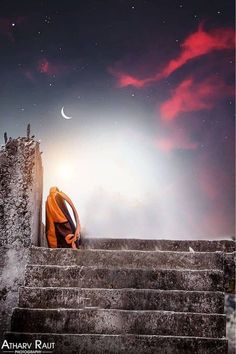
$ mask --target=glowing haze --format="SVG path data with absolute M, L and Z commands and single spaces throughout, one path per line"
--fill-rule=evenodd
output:
M 228 238 L 234 236 L 234 149 L 235 145 L 234 122 L 234 53 L 235 41 L 233 0 L 225 1 L 219 0 L 209 3 L 204 0 L 177 1 L 173 0 L 158 1 L 154 0 L 131 1 L 123 0 L 107 2 L 95 0 L 78 1 L 70 5 L 64 0 L 57 2 L 42 1 L 36 5 L 22 1 L 20 8 L 17 1 L 10 2 L 2 0 L 0 17 L 1 75 L 0 115 L 1 137 L 6 130 L 9 136 L 25 135 L 27 123 L 31 123 L 32 131 L 41 142 L 44 170 L 44 201 L 51 186 L 56 185 L 71 197 L 79 212 L 84 233 L 93 236 L 160 238 Z M 63 119 L 61 112 L 62 106 L 71 120 Z

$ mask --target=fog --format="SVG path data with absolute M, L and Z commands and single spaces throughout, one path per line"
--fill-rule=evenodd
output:
M 140 135 L 141 127 L 134 129 L 131 125 L 123 124 L 123 127 L 100 125 L 99 130 L 95 125 L 83 130 L 78 138 L 74 135 L 62 138 L 59 144 L 52 140 L 51 144 L 43 154 L 44 172 L 44 202 L 51 186 L 56 186 L 70 197 L 78 210 L 84 235 L 94 237 L 144 238 L 149 239 L 157 238 L 182 239 L 214 239 L 231 238 L 230 229 L 223 232 L 219 225 L 208 217 L 209 210 L 205 193 L 199 193 L 194 175 L 194 164 L 191 159 L 191 153 L 179 156 L 175 154 L 158 151 L 151 141 L 151 133 L 143 131 Z

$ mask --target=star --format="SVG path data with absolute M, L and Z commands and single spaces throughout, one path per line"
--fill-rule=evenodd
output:
M 46 16 L 44 20 L 44 21 L 46 24 L 50 24 L 51 23 L 51 19 L 50 16 Z

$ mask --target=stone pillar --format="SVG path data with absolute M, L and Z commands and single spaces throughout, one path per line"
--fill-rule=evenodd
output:
M 0 245 L 3 246 L 7 245 L 28 247 L 31 245 L 40 245 L 40 239 L 42 211 L 42 161 L 39 147 L 39 143 L 32 139 L 22 138 L 10 140 L 0 152 L 0 241 Z
M 39 143 L 31 138 L 20 138 L 16 139 L 11 139 L 0 149 L 0 278 L 0 335 L 4 331 L 9 329 L 11 312 L 13 307 L 17 306 L 18 298 L 18 290 L 19 286 L 23 285 L 24 271 L 27 259 L 29 247 L 33 245 L 38 246 L 43 245 L 42 226 L 42 197 L 43 175 L 42 163 Z

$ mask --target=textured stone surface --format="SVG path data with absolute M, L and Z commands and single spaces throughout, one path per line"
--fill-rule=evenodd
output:
M 128 250 L 124 251 L 118 250 L 82 250 L 37 248 L 35 248 L 34 246 L 30 251 L 29 264 L 54 265 L 62 265 L 67 266 L 72 265 L 85 266 L 110 267 L 144 268 L 173 269 L 218 269 L 223 270 L 223 253 L 203 253 L 152 251 L 134 251 Z
M 158 310 L 184 312 L 207 313 L 224 313 L 224 293 L 220 292 L 207 292 L 155 290 L 153 289 L 97 289 L 63 288 L 36 288 L 20 287 L 19 303 L 19 307 L 34 308 L 82 308 L 89 307 L 121 309 L 130 310 Z
M 82 333 L 105 334 L 140 334 L 186 336 L 194 336 L 215 338 L 225 336 L 225 315 L 217 314 L 203 314 L 160 311 L 136 311 L 97 309 L 38 309 L 22 309 L 18 308 L 13 310 L 12 323 L 12 331 L 18 331 L 36 333 Z
M 10 329 L 10 316 L 12 312 L 13 307 L 15 307 L 18 301 L 18 290 L 19 286 L 23 285 L 24 279 L 24 272 L 28 254 L 28 248 L 23 248 L 17 249 L 10 247 L 5 247 L 1 246 L 0 249 L 0 280 L 1 278 L 0 287 L 0 338 L 4 330 Z
M 32 244 L 39 245 L 40 243 L 39 239 L 41 224 L 42 192 L 42 162 L 39 147 L 39 143 L 32 139 L 22 138 L 10 140 L 0 151 L 0 236 L 0 246 L 6 245 L 27 247 Z
M 87 238 L 83 237 L 81 247 L 85 248 L 94 249 L 122 249 L 145 250 L 174 251 L 181 251 L 188 252 L 190 247 L 197 252 L 214 252 L 218 251 L 223 252 L 231 252 L 235 251 L 235 242 L 230 240 L 221 240 L 217 241 L 207 240 L 166 240 L 155 239 L 157 240 L 149 239 L 129 239 L 101 238 Z
M 191 354 L 227 354 L 227 341 L 223 339 L 205 338 L 182 337 L 141 335 L 101 335 L 79 334 L 75 335 L 37 334 L 7 333 L 6 337 L 9 341 L 22 342 L 31 342 L 34 347 L 35 339 L 36 339 L 49 343 L 55 343 L 55 349 L 52 354 L 135 354 Z
M 175 290 L 223 291 L 223 271 L 185 270 L 160 270 L 140 269 L 118 268 L 110 268 L 86 267 L 70 266 L 66 267 L 60 266 L 49 266 L 27 265 L 26 270 L 26 275 L 25 286 L 39 286 L 44 287 L 51 286 L 78 287 L 101 288 L 147 288 L 152 289 Z
M 15 309 L 12 319 L 12 331 L 18 332 L 22 340 L 28 337 L 20 332 L 36 333 L 33 338 L 55 338 L 56 346 L 54 353 L 162 353 L 227 353 L 227 343 L 224 339 L 225 335 L 225 315 L 223 315 L 224 283 L 225 258 L 221 252 L 199 253 L 168 251 L 112 250 L 49 250 L 32 247 L 26 271 L 25 287 L 21 287 L 19 308 Z M 15 339 L 17 334 L 13 333 L 11 334 Z
M 28 249 L 32 244 L 37 245 L 41 244 L 40 232 L 41 228 L 42 188 L 42 168 L 41 155 L 39 149 L 39 143 L 32 139 L 22 138 L 9 140 L 0 150 L 0 271 L 1 275 L 0 292 L 0 335 L 5 330 L 9 329 L 10 319 L 12 308 L 16 306 L 18 299 L 18 287 L 22 285 Z

